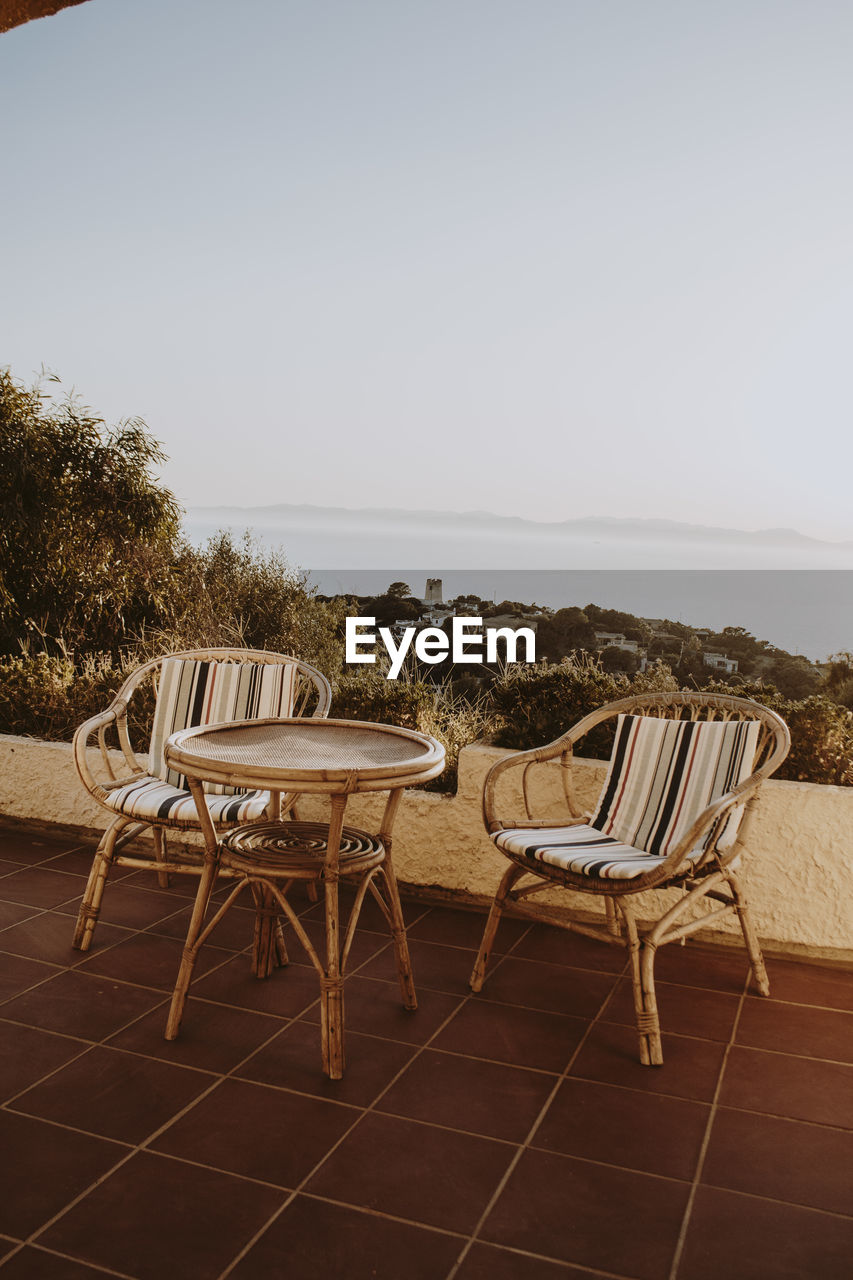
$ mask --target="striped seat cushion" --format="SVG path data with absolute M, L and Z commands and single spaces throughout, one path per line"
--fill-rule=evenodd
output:
M 175 824 L 195 827 L 199 825 L 196 806 L 191 794 L 157 778 L 145 776 L 107 793 L 104 803 L 117 813 L 140 820 L 160 820 Z M 259 820 L 264 817 L 269 797 L 267 792 L 253 791 L 240 794 L 206 796 L 208 809 L 216 825 L 236 825 Z
M 587 824 L 580 824 L 570 827 L 552 827 L 535 829 L 508 829 L 495 834 L 493 838 L 497 847 L 507 853 L 515 854 L 532 862 L 545 863 L 576 874 L 596 878 L 626 880 L 645 875 L 663 863 L 664 858 L 652 855 L 608 836 Z M 701 855 L 701 849 L 691 856 L 690 861 L 695 862 Z
M 162 664 L 149 753 L 149 774 L 179 791 L 186 791 L 186 778 L 166 766 L 164 750 L 167 737 L 181 729 L 226 721 L 289 716 L 292 712 L 296 663 L 265 664 L 224 662 L 174 658 L 166 658 Z M 238 789 L 220 784 L 204 783 L 205 793 L 217 795 L 239 795 Z
M 544 862 L 581 875 L 611 879 L 633 879 L 656 869 L 677 845 L 703 810 L 746 778 L 752 770 L 758 741 L 758 721 L 702 722 L 665 720 L 653 717 L 620 715 L 608 772 L 598 805 L 588 824 L 540 829 L 512 829 L 494 835 L 497 847 L 533 862 Z M 743 810 L 739 806 L 729 817 L 716 845 L 722 849 L 733 845 Z M 704 841 L 686 857 L 693 864 L 701 858 L 710 837 L 710 831 Z

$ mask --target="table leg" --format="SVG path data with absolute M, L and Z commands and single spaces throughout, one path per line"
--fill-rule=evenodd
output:
M 218 861 L 206 858 L 197 893 L 169 1012 L 165 1034 L 165 1039 L 174 1040 L 177 1036 L 199 948 L 198 940 L 203 929 L 205 917 L 218 872 Z
M 204 862 L 186 939 L 178 975 L 171 1002 L 164 1039 L 173 1040 L 177 1037 L 199 947 L 199 939 L 202 933 L 206 914 L 219 869 L 219 849 L 217 836 L 204 797 L 202 786 L 197 780 L 188 779 L 188 786 L 194 797 L 205 842 Z
M 417 1010 L 417 1000 L 405 927 L 398 887 L 391 857 L 391 840 L 389 836 L 384 836 L 386 855 L 381 871 L 385 881 L 391 920 L 390 925 L 394 944 L 399 980 L 405 1009 Z
M 252 882 L 252 891 L 255 907 L 255 924 L 252 968 L 256 978 L 268 978 L 276 964 L 285 965 L 289 962 L 280 918 L 278 905 L 269 887 L 262 883 Z
M 344 1023 L 343 978 L 340 967 L 339 868 L 340 843 L 347 795 L 334 795 L 331 799 L 331 808 L 324 880 L 326 947 L 326 966 L 321 982 L 321 1033 L 323 1069 L 331 1079 L 342 1079 L 344 1068 Z
M 392 830 L 403 792 L 400 788 L 389 792 L 380 830 L 386 854 L 381 871 L 386 886 L 391 930 L 394 943 L 400 985 L 405 1009 L 413 1010 L 418 1007 L 404 921 L 397 882 L 392 859 Z

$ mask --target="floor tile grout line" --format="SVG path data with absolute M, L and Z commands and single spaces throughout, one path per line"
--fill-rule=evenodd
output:
M 740 1115 L 745 1115 L 765 1119 L 776 1120 L 793 1124 L 806 1126 L 832 1133 L 849 1134 L 853 1131 L 853 1122 L 849 1125 L 835 1124 L 825 1121 L 811 1120 L 778 1112 L 762 1111 L 730 1104 L 720 1104 L 717 1110 L 734 1112 Z
M 50 1219 L 41 1225 L 37 1232 L 31 1234 L 24 1243 L 31 1243 L 37 1241 L 39 1237 L 127 1163 L 136 1155 L 142 1152 L 156 1156 L 167 1155 L 149 1150 L 149 1145 L 204 1099 L 218 1088 L 226 1077 L 226 1073 L 218 1073 L 203 1091 L 139 1143 L 133 1145 L 124 1157 L 85 1188 Z M 277 1028 L 273 1035 L 259 1045 L 235 1066 L 239 1066 L 278 1035 L 283 1028 Z M 131 1026 L 140 1019 L 136 1018 L 126 1025 Z M 232 1173 L 228 1175 L 240 1179 L 241 1175 Z M 128 1027 L 123 1027 L 113 1034 L 118 1034 Z M 143 1013 L 140 1018 L 148 1015 Z M 252 1181 L 247 1178 L 242 1181 Z
M 107 982 L 113 982 L 120 986 L 153 994 L 157 996 L 161 1002 L 170 996 L 160 989 L 96 973 L 93 971 L 88 973 L 84 970 L 84 975 L 96 980 Z M 0 1005 L 0 1018 L 4 1017 L 4 1010 L 17 999 L 30 993 L 60 976 L 59 974 L 52 974 L 10 997 Z M 65 967 L 59 966 L 61 973 L 78 973 L 78 966 Z M 116 1032 L 111 1034 L 116 1034 L 125 1028 L 123 1024 Z M 38 1029 L 50 1031 L 49 1027 L 39 1027 Z M 7 1019 L 11 1021 L 20 1021 L 16 1019 Z M 53 1034 L 62 1034 L 57 1031 Z
M 13 929 L 19 925 L 26 924 L 42 915 L 47 914 L 51 908 L 33 907 L 29 904 L 18 903 L 14 903 L 0 895 L 0 904 L 7 906 L 22 908 L 33 914 L 25 915 L 22 919 L 13 921 L 9 924 L 3 925 L 0 929 L 0 939 L 4 933 Z
M 256 1046 L 227 1072 L 209 1073 L 215 1075 L 205 1089 L 140 1142 L 132 1145 L 127 1143 L 131 1148 L 123 1159 L 119 1161 L 68 1203 L 49 1220 L 42 1225 L 37 1232 L 32 1234 L 25 1243 L 33 1242 L 46 1230 L 84 1199 L 95 1189 L 137 1154 L 144 1152 L 156 1156 L 166 1157 L 168 1153 L 162 1153 L 149 1150 L 150 1144 L 155 1141 L 174 1124 L 212 1093 L 236 1070 L 243 1065 L 257 1052 L 264 1048 L 296 1019 L 292 1018 L 276 1029 L 267 1039 Z M 138 1021 L 160 1008 L 164 1007 L 169 997 L 167 996 L 160 1004 L 116 1030 L 112 1035 L 118 1035 Z M 245 1181 L 257 1181 L 229 1171 L 222 1170 L 226 1175 Z M 86 1131 L 70 1130 L 83 1133 L 87 1136 L 94 1136 L 106 1141 L 117 1141 Z M 135 1056 L 159 1062 L 170 1060 L 153 1058 L 152 1055 L 136 1054 Z M 70 1126 L 60 1125 L 56 1122 L 44 1121 L 69 1130 Z M 107 1040 L 95 1043 L 112 1048 Z M 198 1164 L 199 1168 L 210 1167 Z M 176 1160 L 181 1157 L 168 1157 Z M 29 1117 L 35 1119 L 42 1119 L 39 1117 Z M 181 1066 L 185 1064 L 174 1064 Z
M 744 1045 L 735 1045 L 734 1047 L 745 1049 L 752 1052 L 767 1052 L 779 1057 L 796 1057 L 805 1061 L 812 1061 L 825 1062 L 831 1065 L 846 1066 L 853 1066 L 853 1065 L 840 1060 L 832 1059 L 815 1058 L 811 1055 L 798 1055 L 790 1054 L 780 1050 L 761 1049 L 754 1046 Z M 274 1017 L 278 1018 L 282 1017 L 283 1026 L 276 1031 L 273 1035 L 274 1036 L 296 1021 L 304 1020 L 306 1013 L 318 1002 L 315 1000 L 308 1002 L 305 1007 L 294 1014 L 283 1017 L 280 1015 L 260 1010 L 247 1010 L 251 1013 L 257 1013 L 261 1016 Z M 90 973 L 84 970 L 87 976 L 102 977 L 119 984 L 141 990 L 160 993 L 157 988 L 145 986 L 141 983 L 136 983 L 109 975 L 94 974 L 94 970 Z M 526 1005 L 511 1005 L 506 1002 L 495 1001 L 490 1003 L 500 1004 L 502 1007 L 531 1009 L 534 1012 L 541 1012 L 559 1017 L 571 1017 L 579 1020 L 583 1020 L 580 1015 L 574 1014 L 565 1014 L 558 1011 L 544 1009 L 538 1010 L 532 1006 Z M 11 1019 L 4 1019 L 15 1025 L 32 1029 L 38 1031 L 43 1031 L 48 1034 L 56 1035 L 65 1038 L 79 1040 L 81 1037 L 73 1037 L 65 1033 L 32 1024 L 25 1023 L 13 1018 Z M 194 993 L 193 998 L 201 1002 L 212 1004 L 225 1009 L 230 1009 L 243 1010 L 243 1006 L 234 1004 L 227 1001 L 215 999 L 198 993 Z M 28 988 L 9 997 L 7 1001 L 0 1005 L 0 1018 L 3 1018 L 6 1007 L 19 996 L 28 993 L 57 975 L 53 974 L 46 977 Z M 110 1044 L 111 1040 L 132 1025 L 132 1022 L 139 1019 L 135 1019 L 111 1033 L 109 1037 L 105 1039 L 88 1041 L 86 1047 L 80 1051 L 85 1052 L 87 1047 L 102 1045 L 119 1048 Z M 198 977 L 205 978 L 210 974 L 217 972 L 227 964 L 246 952 L 247 948 L 242 952 L 231 952 L 214 966 Z M 480 1055 L 470 1054 L 460 1054 L 455 1051 L 451 1050 L 436 1048 L 436 1052 L 458 1056 L 477 1058 Z M 820 1124 L 823 1122 L 809 1120 L 798 1117 L 781 1115 L 780 1118 L 786 1118 L 803 1123 Z M 457 993 L 444 991 L 439 988 L 426 988 L 432 990 L 439 994 L 456 998 L 463 998 Z M 757 1115 L 774 1114 L 768 1112 L 754 1111 L 750 1108 L 733 1108 Z M 375 956 L 367 960 L 363 961 L 361 965 L 353 971 L 351 976 L 356 976 L 365 965 L 369 963 Z M 122 939 L 110 944 L 102 950 L 105 953 L 127 939 Z M 123 1050 L 123 1051 L 136 1054 L 138 1056 L 149 1056 L 130 1049 Z M 612 1083 L 611 1087 L 618 1088 L 625 1088 L 630 1089 L 631 1087 Z M 168 998 L 168 994 L 163 991 L 161 1005 Z M 68 966 L 66 971 L 75 971 L 79 966 Z M 527 1068 L 519 1065 L 519 1069 L 532 1070 L 540 1070 L 537 1068 Z M 686 1037 L 686 1038 L 703 1040 L 707 1037 L 695 1037 Z M 370 1036 L 370 1032 L 360 1032 L 359 1034 Z M 374 1037 L 387 1041 L 389 1037 Z M 156 1004 L 149 1013 L 154 1012 L 158 1006 Z M 844 1129 L 844 1126 L 827 1126 L 836 1128 Z M 33 1082 L 33 1084 L 41 1083 L 41 1079 L 48 1077 L 44 1077 L 37 1081 Z M 662 1096 L 668 1096 L 677 1097 L 681 1095 L 671 1095 L 667 1094 Z M 12 1098 L 6 1100 L 5 1105 L 12 1101 Z M 614 1024 L 611 1025 L 630 1025 L 626 1023 Z M 207 1070 L 203 1068 L 191 1068 L 189 1069 Z M 607 1021 L 606 1017 L 602 1017 L 602 1021 Z M 494 1061 L 491 1059 L 482 1059 L 485 1061 Z M 72 1060 L 62 1065 L 69 1065 Z M 501 956 L 499 962 L 506 956 Z M 139 1016 L 142 1017 L 146 1016 L 146 1013 Z M 397 1043 L 405 1043 L 403 1042 L 391 1041 Z M 390 947 L 390 942 L 385 945 Z M 62 965 L 57 967 L 62 970 Z M 379 981 L 379 979 L 371 979 L 375 981 Z M 258 1052 L 262 1045 L 259 1049 L 252 1052 Z M 307 969 L 311 966 L 305 966 Z M 157 1059 L 163 1061 L 169 1060 Z M 12 1095 L 16 1097 L 20 1095 Z
M 758 1053 L 764 1053 L 778 1057 L 795 1059 L 801 1061 L 812 1061 L 837 1066 L 853 1068 L 853 1059 L 844 1060 L 835 1058 L 819 1057 L 814 1054 L 807 1054 L 791 1052 L 783 1049 L 775 1049 L 763 1046 L 754 1045 L 739 1041 L 733 1048 Z
M 444 1280 L 454 1280 L 474 1244 L 479 1242 L 480 1233 L 526 1151 L 530 1149 L 530 1145 L 544 1120 L 564 1082 L 569 1078 L 569 1074 L 582 1049 L 614 995 L 616 983 L 603 1001 L 597 1014 L 592 1018 L 559 1077 L 556 1081 L 522 1143 L 518 1144 L 516 1153 L 499 1182 L 461 1252 L 446 1276 Z
M 49 963 L 61 973 L 81 973 L 85 976 L 115 983 L 124 987 L 156 993 L 165 999 L 171 997 L 171 991 L 167 991 L 163 988 L 153 987 L 143 982 L 120 977 L 107 973 L 102 973 L 94 968 L 85 968 L 86 964 L 90 959 L 99 958 L 144 932 L 144 930 L 130 930 L 127 938 L 118 939 L 91 953 L 81 953 L 81 959 L 67 964 L 36 961 L 38 963 Z M 60 973 L 53 973 L 28 987 L 14 994 L 0 1004 L 0 1018 L 4 1007 L 20 996 L 27 994 L 45 982 L 58 977 Z M 201 978 L 213 973 L 237 956 L 244 953 L 215 947 L 216 950 L 225 952 L 222 959 L 198 976 Z M 21 959 L 33 959 L 26 956 L 22 957 L 14 953 L 5 953 L 0 946 L 0 954 L 9 954 Z M 172 938 L 164 938 L 170 942 L 177 942 Z
M 572 1280 L 576 1272 L 583 1276 L 588 1276 L 593 1280 L 638 1280 L 637 1275 L 629 1276 L 623 1273 L 618 1273 L 576 1262 L 567 1262 L 549 1255 L 515 1246 L 499 1244 L 495 1241 L 479 1241 L 472 1242 L 484 1248 L 493 1249 L 498 1253 L 506 1253 L 510 1255 L 546 1263 L 572 1273 Z
M 17 1101 L 24 1096 L 31 1090 L 51 1079 L 66 1068 L 78 1062 L 98 1046 L 95 1042 L 84 1044 L 80 1051 L 54 1068 L 30 1083 L 16 1093 L 5 1099 L 0 1106 L 0 1110 L 8 1110 L 18 1114 L 28 1115 L 29 1113 L 16 1110 L 13 1105 Z
M 125 1155 L 96 1179 L 88 1185 L 30 1235 L 24 1243 L 28 1244 L 37 1242 L 40 1236 L 60 1220 L 145 1148 L 144 1144 L 124 1144 L 130 1146 Z M 203 1093 L 186 1105 L 178 1115 L 174 1116 L 146 1139 L 145 1143 L 152 1141 L 171 1123 L 218 1087 L 220 1080 L 216 1078 Z M 77 1258 L 85 1265 L 89 1261 L 84 1258 Z M 157 1155 L 161 1153 L 148 1152 L 148 1154 Z M 101 1139 L 107 1141 L 115 1141 L 110 1139 Z
M 689 1230 L 693 1208 L 701 1181 L 701 1177 L 719 1105 L 719 1101 L 730 1054 L 735 1044 L 739 1023 L 752 976 L 748 974 L 745 979 L 738 1007 L 721 1063 L 699 1152 L 696 1167 L 685 1207 L 669 1273 L 668 1280 L 676 1280 Z
M 316 1175 L 326 1162 L 363 1121 L 369 1113 L 386 1114 L 376 1111 L 377 1105 L 398 1080 L 430 1046 L 432 1042 L 475 996 L 470 990 L 467 995 L 457 998 L 457 1005 L 435 1029 L 425 1042 L 413 1048 L 412 1055 L 378 1093 L 370 1104 L 360 1109 L 361 1113 L 353 1123 L 324 1154 L 306 1175 L 284 1203 L 246 1244 L 221 1273 L 217 1280 L 224 1280 L 293 1202 L 312 1178 Z
M 436 1235 L 447 1236 L 461 1241 L 465 1239 L 465 1232 L 449 1228 L 439 1227 L 432 1224 L 366 1206 L 355 1205 L 350 1202 L 308 1191 L 301 1191 L 297 1193 L 306 1199 L 352 1211 L 374 1219 L 393 1222 L 417 1228 Z M 232 1262 L 229 1266 L 237 1265 Z
M 94 1040 L 86 1041 L 79 1053 L 38 1079 L 7 1099 L 0 1105 L 0 1109 L 9 1109 L 12 1114 L 22 1115 L 53 1124 L 57 1127 L 66 1129 L 70 1131 L 97 1137 L 104 1138 L 104 1135 L 85 1130 L 79 1130 L 75 1127 L 56 1121 L 47 1120 L 43 1117 L 33 1116 L 29 1113 L 13 1109 L 10 1105 L 30 1090 L 89 1053 L 92 1049 L 101 1047 L 110 1049 L 115 1052 L 126 1052 L 136 1057 L 151 1061 L 168 1063 L 187 1070 L 195 1070 L 206 1075 L 214 1075 L 216 1078 L 211 1087 L 232 1075 L 237 1079 L 249 1083 L 263 1086 L 265 1082 L 252 1081 L 234 1074 L 248 1063 L 254 1056 L 265 1048 L 289 1027 L 302 1020 L 306 1012 L 318 1003 L 318 999 L 311 1001 L 296 1014 L 280 1019 L 282 1025 L 276 1028 L 266 1040 L 261 1042 L 251 1050 L 249 1054 L 237 1063 L 226 1072 L 212 1072 L 208 1069 L 193 1067 L 186 1064 L 172 1063 L 170 1059 L 157 1058 L 152 1055 L 129 1049 L 125 1049 L 112 1043 L 113 1039 L 132 1027 L 137 1022 L 155 1012 L 159 1008 L 163 1008 L 166 1002 L 170 997 L 164 993 L 161 1001 L 149 1010 L 130 1020 L 112 1032 L 109 1036 L 98 1041 Z M 63 1033 L 53 1032 L 48 1029 L 39 1027 L 9 1019 L 4 1019 L 11 1024 L 38 1031 L 45 1031 L 49 1034 L 61 1035 L 63 1039 L 73 1039 L 79 1043 L 81 1038 L 68 1036 Z M 212 969 L 199 977 L 205 977 L 233 959 L 243 953 L 233 953 Z M 207 1003 L 215 1004 L 219 1007 L 238 1009 L 242 1006 L 234 1006 L 211 1000 L 205 1000 L 205 997 L 196 995 L 194 998 Z M 138 988 L 139 984 L 124 982 L 120 979 L 109 978 L 109 980 L 118 982 L 122 985 Z M 208 1088 L 188 1105 L 192 1105 L 210 1092 Z M 279 1016 L 266 1014 L 261 1011 L 250 1010 L 249 1012 L 259 1012 L 262 1017 Z M 148 1140 L 153 1141 L 159 1135 L 159 1131 L 149 1136 Z M 301 1093 L 301 1091 L 291 1090 L 282 1087 L 282 1092 Z M 327 1099 L 335 1105 L 353 1105 L 340 1103 L 332 1099 Z M 180 1116 L 176 1114 L 166 1124 L 170 1124 Z M 143 990 L 155 991 L 154 988 L 142 987 Z M 303 1094 L 307 1097 L 316 1097 L 317 1095 Z M 2 1017 L 2 1006 L 0 1006 L 0 1017 Z M 41 983 L 25 990 L 30 990 Z M 139 929 L 136 933 L 145 932 Z M 26 994 L 24 991 L 16 994 Z M 95 976 L 108 976 L 106 975 L 91 975 Z M 277 1086 L 265 1086 L 274 1088 Z M 109 1141 L 109 1137 L 104 1139 Z
M 28 1244 L 36 1242 L 40 1236 L 116 1172 L 143 1148 L 143 1144 L 120 1144 L 130 1148 L 125 1155 L 68 1202 L 49 1219 L 40 1225 L 36 1232 L 31 1233 L 23 1243 Z M 187 1112 L 193 1105 L 212 1092 L 221 1083 L 221 1076 L 217 1075 L 200 1096 L 193 1099 L 181 1110 L 180 1114 Z M 165 999 L 160 1004 L 130 1020 L 111 1034 L 116 1036 L 167 1003 Z M 28 1117 L 75 1132 L 81 1132 L 107 1142 L 114 1142 L 117 1140 L 84 1131 L 78 1131 L 64 1125 L 38 1117 Z M 146 1138 L 146 1144 L 154 1139 L 179 1117 L 173 1116 Z M 106 1044 L 105 1040 L 97 1043 Z
M 845 1223 L 853 1223 L 853 1212 L 846 1214 L 836 1210 L 799 1201 L 787 1200 L 781 1198 L 714 1184 L 702 1184 L 716 1191 L 720 1191 L 728 1195 L 750 1199 L 765 1204 L 771 1204 L 787 1209 L 801 1210 L 808 1213 L 813 1213 Z M 811 1276 L 806 1280 L 814 1280 Z
M 80 1260 L 61 1251 L 51 1250 L 40 1244 L 27 1241 L 21 1241 L 16 1248 L 0 1261 L 0 1270 L 24 1249 L 29 1248 L 53 1258 L 71 1262 L 79 1266 Z M 89 1267 L 98 1274 L 102 1274 L 117 1280 L 139 1280 L 130 1273 L 117 1271 L 89 1261 L 81 1265 Z
M 359 1109 L 361 1113 L 352 1124 L 323 1155 L 305 1176 L 278 1211 L 273 1214 L 268 1221 L 232 1260 L 216 1280 L 224 1280 L 262 1237 L 302 1191 L 307 1184 L 320 1170 L 326 1162 L 364 1120 L 366 1116 L 374 1112 L 377 1104 L 398 1080 L 422 1054 L 432 1041 L 460 1011 L 472 996 L 460 997 L 457 1005 L 436 1028 L 423 1044 L 411 1046 L 413 1051 L 411 1056 L 378 1093 L 368 1105 Z

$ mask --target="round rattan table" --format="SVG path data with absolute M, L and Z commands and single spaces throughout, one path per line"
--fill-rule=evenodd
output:
M 341 1078 L 344 1066 L 343 1034 L 344 1024 L 343 978 L 361 907 L 368 891 L 379 904 L 392 933 L 404 1005 L 413 1010 L 417 1004 L 397 884 L 391 857 L 391 832 L 404 787 L 434 779 L 444 768 L 444 747 L 426 735 L 393 726 L 343 720 L 265 719 L 183 729 L 168 740 L 165 750 L 167 766 L 185 776 L 196 803 L 205 841 L 205 859 L 166 1028 L 166 1039 L 177 1037 L 198 950 L 245 887 L 250 886 L 256 910 L 254 972 L 266 978 L 276 962 L 288 961 L 281 922 L 285 917 L 320 977 L 322 1066 L 331 1078 Z M 220 787 L 270 792 L 267 818 L 235 829 L 220 841 L 209 817 L 203 790 Z M 325 926 L 325 957 L 319 956 L 287 895 L 293 883 L 306 881 L 323 889 Z M 388 792 L 379 832 L 371 833 L 343 825 L 348 796 L 365 792 Z M 295 816 L 294 797 L 314 793 L 330 795 L 329 823 L 301 822 Z M 219 869 L 226 869 L 238 881 L 211 918 L 206 918 Z M 338 888 L 341 878 L 356 888 L 346 926 L 341 925 Z

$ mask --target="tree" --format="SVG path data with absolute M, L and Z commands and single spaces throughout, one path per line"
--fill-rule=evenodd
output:
M 829 667 L 823 682 L 823 689 L 835 702 L 853 711 L 853 653 L 847 652 L 841 652 L 830 656 L 829 661 Z
M 600 653 L 600 660 L 602 668 L 605 672 L 633 674 L 638 670 L 639 660 L 636 654 L 622 649 L 617 646 L 608 646 Z
M 541 621 L 537 630 L 537 653 L 540 658 L 546 657 L 552 661 L 557 661 L 577 649 L 593 650 L 596 644 L 594 630 L 584 611 L 575 606 L 558 609 L 552 616 Z
M 166 457 L 141 420 L 131 418 L 111 428 L 70 396 L 56 404 L 40 383 L 25 388 L 8 370 L 0 370 L 0 647 L 7 654 L 36 643 L 49 650 L 115 648 L 129 631 L 138 630 L 156 618 L 169 589 L 169 567 L 180 537 L 181 510 L 174 496 L 151 473 Z
M 523 602 L 504 600 L 496 604 L 487 605 L 483 610 L 482 616 L 485 618 L 492 617 L 507 616 L 524 616 L 529 609 Z
M 385 592 L 369 601 L 368 615 L 374 616 L 378 626 L 389 626 L 398 621 L 415 621 L 420 618 L 423 607 L 422 602 L 411 595 L 411 590 L 408 584 L 400 580 L 390 584 Z
M 588 604 L 583 610 L 594 629 L 608 632 L 624 634 L 625 638 L 644 644 L 651 638 L 651 629 L 644 620 L 624 611 Z
M 820 675 L 814 665 L 802 655 L 791 655 L 780 651 L 773 659 L 766 671 L 767 678 L 785 697 L 795 700 L 805 699 L 816 692 L 820 683 Z

